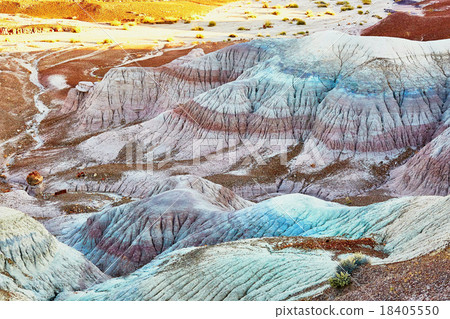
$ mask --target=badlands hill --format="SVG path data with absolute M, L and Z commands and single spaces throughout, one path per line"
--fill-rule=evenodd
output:
M 243 210 L 229 213 L 219 212 L 215 214 L 208 208 L 190 214 L 170 211 L 159 223 L 152 222 L 155 203 L 160 194 L 153 199 L 125 207 L 125 211 L 106 211 L 93 216 L 71 234 L 71 244 L 87 254 L 95 263 L 101 260 L 100 266 L 116 265 L 123 270 L 127 270 L 141 258 L 147 253 L 157 251 L 162 253 L 145 266 L 128 276 L 111 280 L 93 287 L 84 292 L 62 294 L 59 298 L 73 300 L 296 300 L 317 294 L 327 288 L 326 280 L 334 273 L 337 264 L 332 258 L 360 250 L 374 254 L 372 264 L 387 264 L 412 259 L 448 245 L 450 225 L 447 217 L 450 197 L 413 197 L 394 200 L 365 207 L 351 208 L 337 204 L 332 204 L 304 195 L 284 195 Z M 339 248 L 342 243 L 328 236 L 343 236 L 356 242 L 367 236 L 374 238 L 374 250 L 367 249 L 368 245 Z M 126 226 L 131 230 L 126 233 L 118 232 Z M 333 240 L 337 244 L 331 248 L 327 245 Z M 107 267 L 117 273 L 118 267 Z M 126 210 L 134 211 L 133 219 Z M 313 246 L 303 244 L 309 239 Z M 168 192 L 167 196 L 181 195 Z M 209 245 L 232 241 L 226 244 Z M 329 239 L 319 241 L 322 236 Z M 123 256 L 119 260 L 114 255 Z M 386 255 L 380 259 L 380 253 Z M 105 252 L 104 247 L 111 248 Z
M 138 169 L 151 169 L 153 176 L 165 177 L 182 174 L 198 175 L 228 187 L 245 198 L 259 200 L 280 193 L 302 192 L 328 199 L 374 194 L 374 190 L 386 196 L 398 194 L 448 195 L 448 146 L 449 90 L 448 77 L 450 73 L 448 39 L 423 43 L 394 38 L 358 37 L 329 31 L 298 39 L 263 39 L 235 45 L 206 55 L 197 50 L 164 66 L 152 68 L 116 68 L 109 71 L 101 82 L 94 84 L 82 83 L 70 91 L 63 109 L 54 112 L 44 124 L 43 139 L 52 149 L 46 149 L 46 162 L 39 167 L 49 178 L 49 185 L 56 189 L 69 184 L 79 187 L 79 182 L 68 175 L 73 168 L 94 167 L 99 171 L 109 171 L 117 177 L 112 181 L 94 183 L 97 190 L 119 188 Z M 426 161 L 427 170 L 416 173 L 406 167 L 420 167 L 422 150 L 431 154 L 433 161 Z M 408 177 L 404 174 L 414 174 L 418 179 Z M 390 176 L 395 167 L 397 173 Z
M 57 241 L 39 222 L 16 210 L 0 207 L 0 300 L 47 300 L 52 299 L 58 294 L 64 291 L 85 289 L 93 284 L 101 282 L 108 278 L 79 252 Z

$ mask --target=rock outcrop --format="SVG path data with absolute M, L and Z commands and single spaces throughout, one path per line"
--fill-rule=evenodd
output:
M 83 290 L 108 278 L 79 252 L 57 241 L 40 223 L 20 212 L 9 208 L 0 207 L 0 299 L 11 300 L 51 300 L 58 294 L 65 291 Z

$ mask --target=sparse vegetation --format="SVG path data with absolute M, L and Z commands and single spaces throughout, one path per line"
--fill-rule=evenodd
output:
M 171 37 L 170 37 L 165 40 L 168 42 L 172 42 L 175 40 Z
M 289 21 L 289 18 L 286 17 L 281 20 L 283 21 Z
M 307 10 L 305 13 L 307 17 L 313 17 L 314 15 L 315 14 L 311 11 L 313 10 Z
M 338 1 L 337 0 L 336 5 L 350 5 L 348 1 Z
M 269 8 L 269 6 L 267 2 L 263 2 L 262 4 L 262 8 Z
M 329 283 L 331 286 L 332 287 L 338 289 L 342 288 L 350 284 L 351 283 L 351 279 L 349 274 L 344 272 L 339 272 L 341 273 L 336 273 L 334 276 L 329 279 Z
M 74 33 L 80 33 L 81 32 L 81 28 L 77 26 L 75 27 L 73 27 L 71 31 Z
M 383 18 L 381 16 L 377 15 L 375 15 L 371 16 L 381 20 Z
M 369 5 L 373 2 L 371 0 L 362 0 L 363 5 Z
M 271 21 L 267 20 L 264 24 L 263 27 L 264 29 L 269 28 L 273 28 L 273 23 Z
M 233 34 L 231 34 L 227 37 L 232 38 L 237 38 L 238 36 L 237 35 L 232 33 Z
M 109 23 L 111 24 L 109 25 L 114 26 L 121 26 L 122 23 L 120 21 L 116 20 L 113 21 Z
M 108 38 L 106 39 L 104 39 L 102 43 L 105 44 L 112 44 L 113 42 L 113 40 Z
M 341 7 L 341 11 L 347 11 L 354 10 L 354 7 L 350 5 L 345 5 Z
M 203 39 L 204 37 L 204 35 L 202 34 L 197 34 L 195 37 L 199 39 Z
M 208 27 L 215 27 L 216 26 L 216 22 L 214 21 L 210 21 L 208 25 Z
M 300 19 L 297 20 L 297 25 L 306 25 L 306 22 L 304 20 Z
M 281 35 L 284 36 L 288 34 L 284 31 L 281 32 L 277 35 Z
M 258 17 L 254 14 L 249 14 L 248 16 L 247 14 L 247 19 L 255 19 Z
M 248 31 L 251 29 L 244 27 L 240 27 L 239 26 L 238 31 Z
M 361 15 L 365 14 L 364 13 L 362 10 L 358 10 L 358 14 Z
M 333 15 L 334 17 L 335 13 L 333 10 L 327 9 L 329 10 L 327 10 L 323 13 L 326 15 Z
M 287 8 L 299 8 L 299 5 L 296 3 L 292 3 L 285 6 Z
M 163 20 L 165 23 L 172 24 L 176 23 L 181 19 L 174 17 L 170 17 L 170 16 L 168 17 L 164 17 Z
M 315 4 L 316 4 L 318 8 L 327 8 L 330 4 L 323 1 L 316 1 Z
M 70 43 L 80 43 L 81 41 L 77 39 L 71 38 L 70 41 Z
M 142 20 L 143 23 L 150 24 L 154 24 L 155 22 L 155 18 L 149 16 L 145 16 Z
M 200 26 L 196 26 L 192 28 L 191 27 L 191 31 L 204 31 L 204 28 Z
M 272 14 L 273 15 L 280 15 L 280 11 L 276 10 L 277 11 L 273 11 Z

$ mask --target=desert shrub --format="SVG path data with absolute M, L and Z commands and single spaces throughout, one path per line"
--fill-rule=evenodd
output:
M 129 30 L 129 25 L 128 24 L 124 24 L 122 28 L 124 30 Z
M 347 258 L 340 261 L 338 266 L 337 267 L 337 272 L 341 272 L 343 271 L 349 274 L 353 274 L 352 273 L 356 268 L 369 262 L 368 258 L 364 255 L 360 253 L 356 253 L 354 254 L 353 254 Z
M 314 15 L 315 14 L 311 11 L 313 10 L 307 10 L 305 13 L 307 17 L 313 17 Z
M 109 23 L 111 24 L 109 25 L 114 26 L 120 26 L 121 24 L 121 22 L 117 20 L 115 20 Z
M 344 272 L 339 272 L 341 273 L 337 273 L 332 277 L 328 280 L 331 287 L 338 289 L 342 288 L 350 284 L 351 283 L 351 279 L 349 274 Z
M 63 32 L 64 30 L 62 26 L 56 26 L 56 32 Z
M 72 38 L 70 39 L 70 43 L 79 43 L 82 41 Z
M 349 2 L 347 1 L 337 1 L 336 4 L 339 5 L 349 5 Z
M 248 31 L 251 29 L 243 27 L 239 27 L 238 30 L 239 31 Z
M 283 21 L 289 21 L 289 18 L 286 17 L 281 20 Z
M 191 20 L 187 19 L 185 19 L 184 22 L 184 24 L 190 24 L 191 22 Z
M 255 19 L 258 17 L 254 14 L 249 14 L 248 16 L 247 14 L 247 19 Z
M 172 42 L 175 40 L 171 37 L 170 37 L 165 40 L 168 42 Z
M 204 31 L 204 28 L 200 26 L 196 26 L 190 29 L 193 31 Z
M 231 34 L 227 37 L 231 38 L 235 38 L 238 37 L 237 35 L 232 33 L 233 34 Z
M 284 36 L 288 34 L 284 31 L 283 31 L 279 33 L 279 35 L 283 35 Z
M 269 21 L 267 21 L 263 24 L 263 28 L 265 29 L 268 28 L 273 28 L 273 24 L 272 22 L 268 20 Z
M 362 10 L 358 10 L 358 14 L 361 15 L 363 15 L 364 12 Z
M 362 0 L 363 5 L 369 5 L 373 2 L 371 0 Z
M 104 39 L 102 43 L 105 44 L 112 44 L 113 42 L 113 40 L 108 38 L 106 39 Z
M 133 21 L 126 23 L 130 26 L 136 26 L 137 23 Z
M 208 27 L 215 27 L 216 26 L 216 22 L 214 21 L 210 21 L 208 25 Z
M 204 35 L 202 34 L 197 34 L 195 37 L 199 39 L 205 38 L 204 37 Z
M 171 24 L 176 23 L 179 21 L 179 18 L 173 17 L 164 17 L 164 22 L 167 23 Z
M 263 2 L 262 7 L 263 8 L 269 8 L 269 6 L 267 2 Z
M 263 37 L 265 36 L 260 33 L 259 34 L 258 32 L 257 37 Z
M 354 10 L 354 7 L 350 5 L 345 5 L 341 7 L 341 11 L 347 11 Z
M 374 15 L 371 17 L 376 17 L 376 18 L 381 20 L 382 18 L 382 17 L 378 15 Z
M 357 5 L 357 8 L 360 9 L 362 8 L 362 5 Z
M 300 19 L 297 20 L 297 25 L 306 25 L 306 22 L 304 20 Z
M 285 6 L 287 8 L 299 8 L 298 4 L 296 3 L 292 3 Z
M 73 27 L 72 26 L 71 32 L 76 33 L 80 33 L 81 32 L 81 28 L 77 26 Z
M 330 4 L 323 1 L 316 1 L 315 4 L 316 4 L 318 8 L 325 8 L 329 6 Z
M 325 11 L 324 14 L 327 15 L 335 15 L 335 12 L 332 10 L 329 9 Z
M 154 24 L 155 22 L 155 18 L 149 16 L 145 16 L 142 21 L 143 23 L 150 24 Z
M 278 10 L 274 11 L 273 10 L 272 15 L 280 15 L 280 11 L 276 11 Z
M 271 9 L 280 9 L 283 7 L 280 5 L 276 5 L 271 7 L 273 8 Z

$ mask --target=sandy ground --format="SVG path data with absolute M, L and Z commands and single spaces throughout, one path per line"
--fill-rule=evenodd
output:
M 397 5 L 391 0 L 373 0 L 371 5 L 363 5 L 361 0 L 348 0 L 355 10 L 341 11 L 342 5 L 337 5 L 337 1 L 329 2 L 329 8 L 321 8 L 312 0 L 298 1 L 299 8 L 285 8 L 292 0 L 274 0 L 269 2 L 269 8 L 262 8 L 262 1 L 244 1 L 227 4 L 212 11 L 205 16 L 188 24 L 181 21 L 174 24 L 142 24 L 130 27 L 125 31 L 122 26 L 111 26 L 105 23 L 85 22 L 72 20 L 27 18 L 23 16 L 0 14 L 0 21 L 10 24 L 23 25 L 45 23 L 78 26 L 82 29 L 80 33 L 60 32 L 13 35 L 0 35 L 0 50 L 17 51 L 44 50 L 72 46 L 95 46 L 107 39 L 111 39 L 115 44 L 132 45 L 163 45 L 169 39 L 175 42 L 183 42 L 187 45 L 194 43 L 206 41 L 228 41 L 230 34 L 235 34 L 238 39 L 252 39 L 259 36 L 282 37 L 292 37 L 303 36 L 299 32 L 314 32 L 332 29 L 352 34 L 359 34 L 361 30 L 375 24 L 387 16 L 389 9 L 406 11 L 417 10 L 410 6 Z M 292 18 L 299 18 L 305 21 L 306 25 L 298 25 Z M 264 29 L 263 24 L 269 20 L 274 27 Z M 313 16 L 307 18 L 305 11 L 312 10 Z M 210 21 L 217 22 L 215 27 L 207 27 Z M 191 31 L 195 27 L 202 27 L 204 31 Z M 327 10 L 332 11 L 335 15 L 324 14 Z M 195 37 L 200 34 L 204 37 L 200 39 Z M 273 11 L 278 11 L 279 15 L 274 15 Z M 272 9 L 278 5 L 282 8 Z M 69 43 L 79 40 L 80 43 Z M 357 12 L 364 11 L 363 15 Z M 247 30 L 238 30 L 240 27 Z M 286 18 L 290 20 L 281 21 Z

